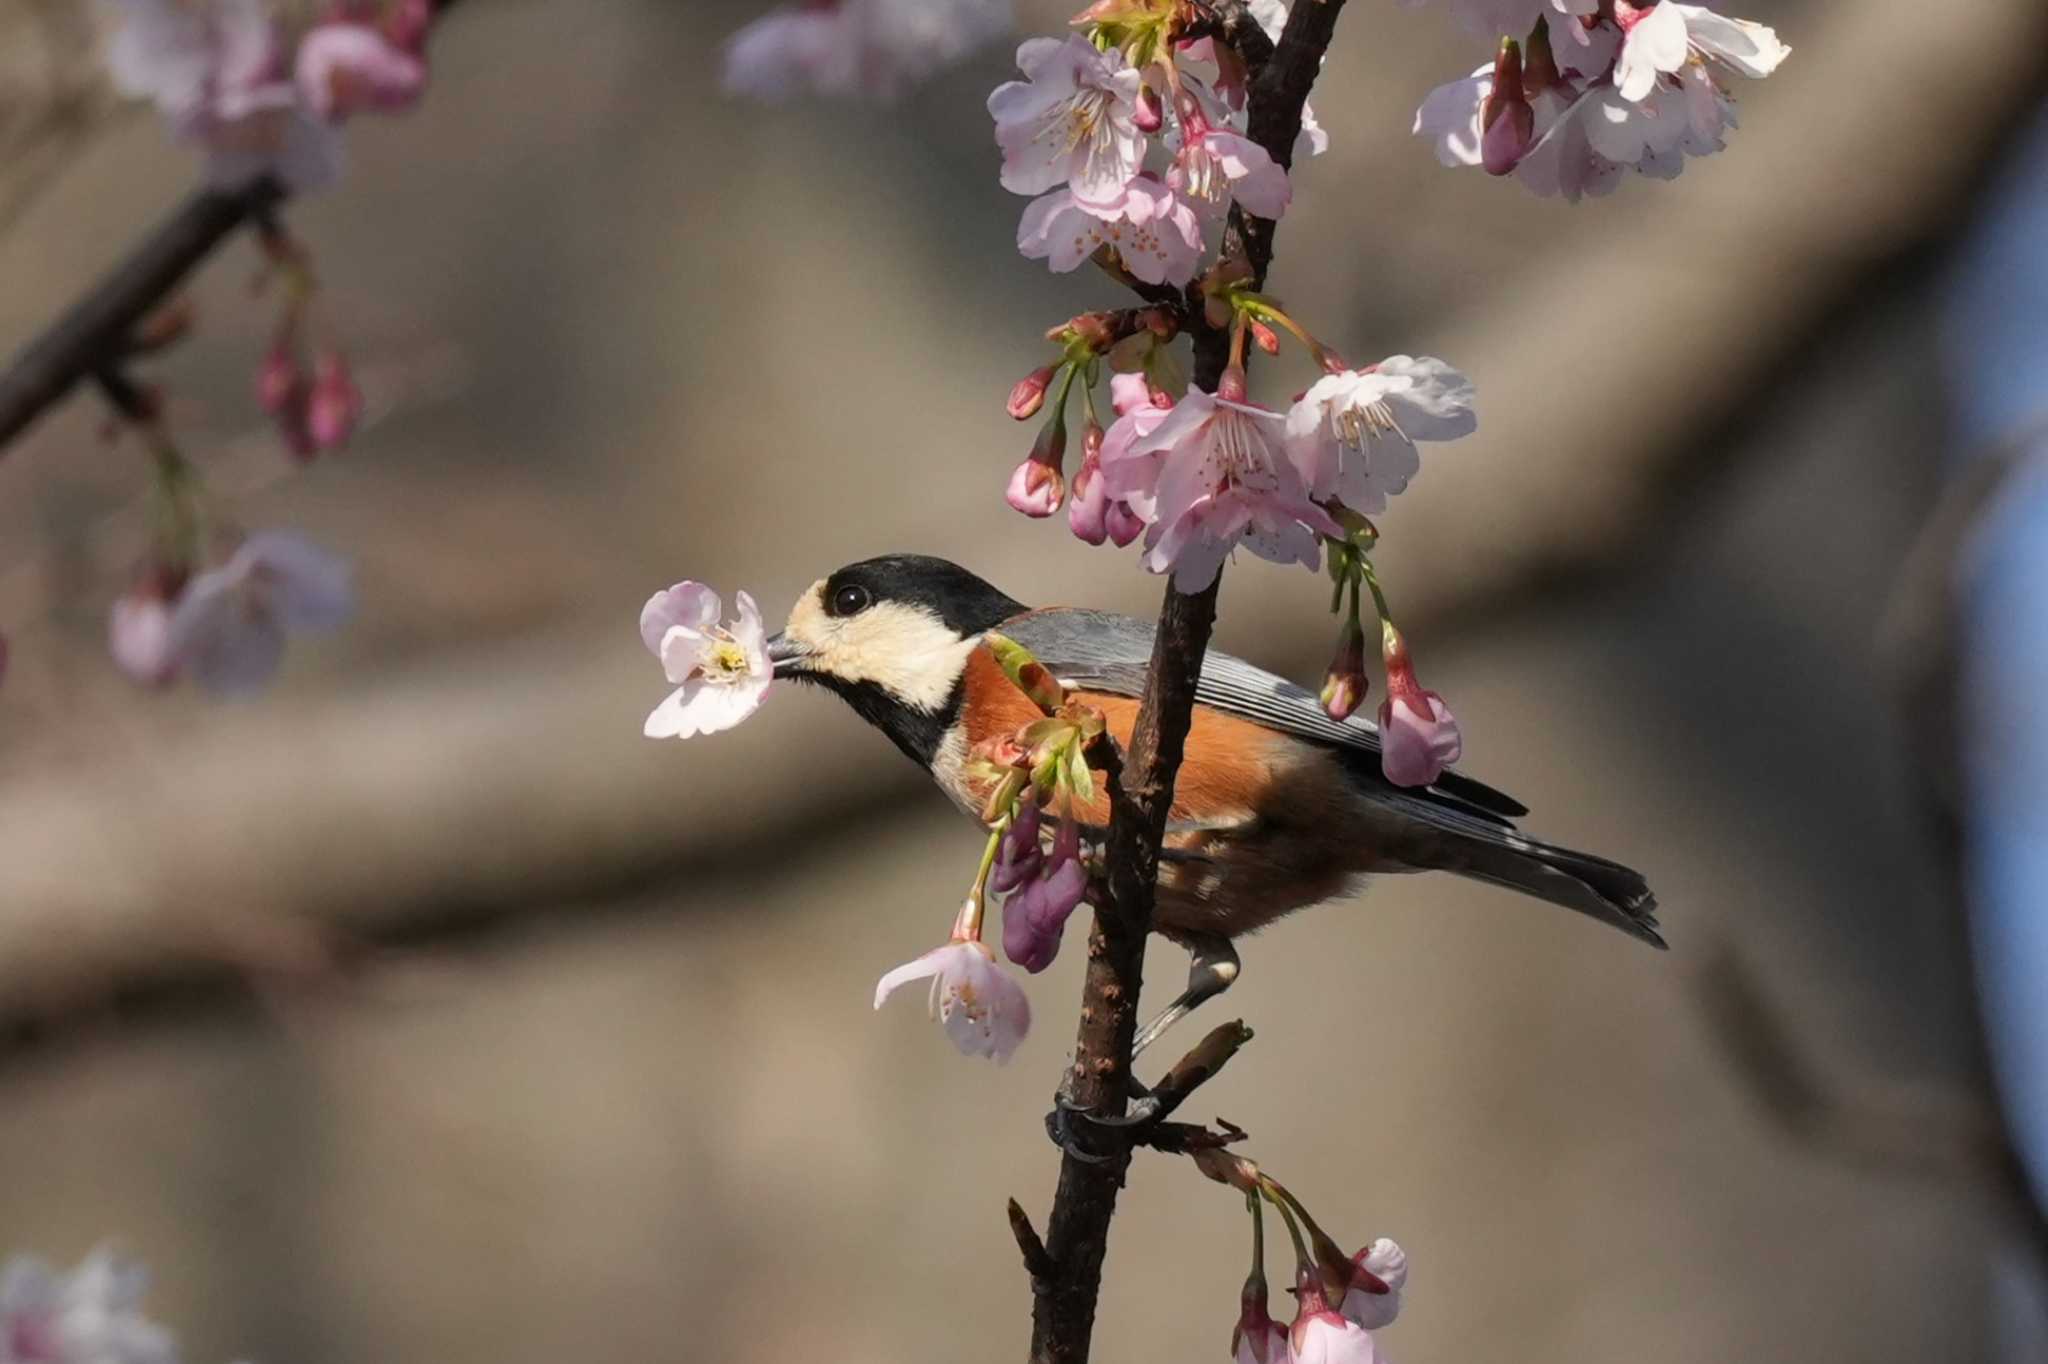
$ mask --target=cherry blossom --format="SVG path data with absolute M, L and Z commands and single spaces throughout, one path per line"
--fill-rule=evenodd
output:
M 1341 630 L 1339 644 L 1328 667 L 1318 700 L 1326 713 L 1338 721 L 1346 720 L 1364 700 L 1370 684 L 1365 669 L 1364 635 L 1356 615 L 1346 620 Z
M 1421 466 L 1416 440 L 1447 441 L 1469 435 L 1477 428 L 1473 387 L 1463 374 L 1437 358 L 1395 355 L 1365 368 L 1326 375 L 1309 388 L 1287 413 L 1285 428 L 1290 456 L 1315 498 L 1335 497 L 1354 510 L 1369 515 L 1385 511 L 1389 498 L 1402 492 Z
M 107 643 L 110 656 L 121 671 L 139 684 L 154 687 L 167 685 L 177 677 L 177 662 L 171 650 L 170 626 L 174 591 L 161 574 L 153 573 L 114 600 L 109 613 Z
M 1191 60 L 1213 63 L 1218 69 L 1214 92 L 1225 109 L 1242 115 L 1247 104 L 1242 65 L 1231 58 L 1221 57 L 1212 39 L 1204 38 L 1185 45 L 1182 52 Z M 1247 9 L 1268 40 L 1278 42 L 1290 10 L 1285 0 L 1248 0 Z M 1328 149 L 1329 137 L 1315 116 L 1312 105 L 1305 102 L 1302 109 L 1302 126 L 1292 151 L 1295 157 L 1320 155 Z M 1183 72 L 1183 80 L 1201 94 L 1199 83 Z
M 167 627 L 170 662 L 177 673 L 188 673 L 204 689 L 226 696 L 256 691 L 273 676 L 281 662 L 288 634 L 332 630 L 346 619 L 354 606 L 348 563 L 301 536 L 280 530 L 250 534 L 225 562 L 194 577 L 173 605 Z
M 1351 1257 L 1355 1265 L 1387 1288 L 1388 1292 L 1378 1293 L 1356 1283 L 1347 1291 L 1339 1307 L 1342 1315 L 1366 1330 L 1377 1330 L 1391 1323 L 1400 1311 L 1408 1270 L 1407 1257 L 1401 1247 L 1390 1238 L 1380 1238 Z
M 93 1251 L 68 1275 L 31 1256 L 12 1256 L 0 1270 L 0 1358 L 11 1364 L 176 1364 L 178 1356 L 172 1334 L 143 1315 L 142 1305 L 148 1286 L 148 1271 L 136 1262 L 104 1248 Z
M 1257 216 L 1276 220 L 1283 215 L 1292 197 L 1287 174 L 1260 145 L 1235 130 L 1212 126 L 1190 106 L 1183 121 L 1186 130 L 1181 147 L 1167 175 L 1167 183 L 1205 211 L 1221 214 L 1233 199 Z
M 1242 1296 L 1240 1318 L 1233 1328 L 1231 1340 L 1233 1364 L 1293 1364 L 1293 1350 L 1289 1330 L 1272 1319 L 1269 1313 L 1266 1285 L 1262 1270 L 1256 1266 Z
M 987 107 L 995 123 L 995 138 L 1003 153 L 1001 185 L 1017 194 L 1038 195 L 1066 184 L 1076 199 L 1096 203 L 1114 203 L 1141 167 L 1147 140 L 1134 123 L 1141 78 L 1118 51 L 1101 52 L 1077 33 L 1062 40 L 1038 38 L 1025 42 L 1017 51 L 1017 65 L 1027 79 L 1003 83 L 988 98 Z
M 826 0 L 796 8 L 778 9 L 738 30 L 724 45 L 722 85 L 728 94 L 778 102 L 803 94 L 888 100 L 896 98 L 941 69 L 1011 29 L 1010 0 Z
M 1377 1364 L 1379 1354 L 1369 1331 L 1330 1308 L 1320 1276 L 1313 1266 L 1303 1265 L 1298 1278 L 1297 1295 L 1298 1311 L 1289 1333 L 1294 1364 Z
M 1431 91 L 1416 112 L 1414 132 L 1431 140 L 1445 166 L 1483 165 L 1494 174 L 1514 173 L 1534 193 L 1576 200 L 1611 192 L 1628 170 L 1666 180 L 1681 174 L 1686 158 L 1719 152 L 1737 118 L 1723 82 L 1731 76 L 1765 77 L 1790 53 L 1769 28 L 1666 0 L 1652 8 L 1619 5 L 1613 19 L 1559 21 L 1530 41 L 1522 98 L 1492 99 L 1496 70 L 1490 66 Z M 1527 103 L 1526 129 L 1518 104 Z
M 1284 452 L 1284 416 L 1243 400 L 1242 372 L 1228 372 L 1217 395 L 1194 389 L 1142 435 L 1134 430 L 1143 412 L 1134 412 L 1118 420 L 1133 423 L 1133 433 L 1114 447 L 1105 438 L 1103 467 L 1110 494 L 1123 498 L 1147 524 L 1145 566 L 1154 573 L 1172 573 L 1176 588 L 1192 594 L 1213 582 L 1225 558 L 1240 543 L 1264 559 L 1315 567 L 1320 561 L 1320 534 L 1343 534 L 1328 514 L 1310 500 L 1307 486 Z
M 1183 284 L 1195 275 L 1203 250 L 1201 226 L 1193 209 L 1180 194 L 1147 172 L 1132 179 L 1116 199 L 1099 205 L 1078 199 L 1069 188 L 1054 191 L 1027 204 L 1018 227 L 1018 248 L 1027 259 L 1045 259 L 1055 272 L 1071 272 L 1101 246 L 1111 246 L 1133 276 L 1149 283 Z
M 425 90 L 428 74 L 425 62 L 371 25 L 334 19 L 314 26 L 304 37 L 297 50 L 294 75 L 307 108 L 319 119 L 334 123 L 362 111 L 401 111 L 413 106 Z
M 942 1023 L 950 1040 L 966 1056 L 988 1056 L 1000 1063 L 1007 1061 L 1029 1031 L 1031 1006 L 1021 986 L 998 966 L 991 951 L 980 941 L 956 936 L 953 940 L 885 973 L 877 984 L 873 1006 L 879 1010 L 891 994 L 912 981 L 931 978 L 930 1007 L 932 1018 Z
M 1726 18 L 1704 7 L 1669 0 L 1644 8 L 1621 1 L 1614 9 L 1624 35 L 1612 77 L 1622 98 L 1637 102 L 1649 95 L 1661 76 L 1674 76 L 1694 61 L 1710 61 L 1749 78 L 1763 78 L 1776 70 L 1790 51 L 1769 27 L 1747 21 Z
M 307 433 L 319 449 L 330 450 L 344 445 L 352 434 L 362 414 L 363 400 L 344 357 L 338 352 L 329 352 L 319 357 L 307 396 L 304 418 Z
M 736 594 L 737 619 L 723 626 L 720 596 L 702 583 L 686 580 L 651 596 L 640 614 L 640 629 L 645 646 L 661 661 L 668 680 L 677 688 L 648 715 L 642 731 L 648 738 L 687 737 L 724 731 L 737 725 L 758 709 L 771 684 L 772 668 L 767 655 L 765 630 L 754 600 L 744 591 Z
M 1439 779 L 1446 768 L 1462 756 L 1462 738 L 1454 716 L 1440 694 L 1420 687 L 1407 648 L 1398 631 L 1387 625 L 1383 632 L 1383 660 L 1387 676 L 1387 698 L 1382 701 L 1378 715 L 1383 773 L 1391 783 L 1402 786 L 1425 786 Z

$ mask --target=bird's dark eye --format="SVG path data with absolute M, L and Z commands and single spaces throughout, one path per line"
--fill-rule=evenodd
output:
M 868 589 L 858 584 L 849 584 L 841 587 L 833 593 L 831 601 L 831 615 L 838 617 L 850 616 L 865 610 L 871 603 L 871 595 Z

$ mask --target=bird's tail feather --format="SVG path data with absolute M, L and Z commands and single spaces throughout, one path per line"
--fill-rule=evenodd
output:
M 1425 863 L 1468 877 L 1512 889 L 1592 917 L 1662 949 L 1666 946 L 1656 918 L 1656 900 L 1642 874 L 1616 862 L 1531 839 L 1517 832 L 1454 810 L 1433 806 L 1421 812 L 1411 808 L 1406 812 L 1432 827 L 1432 857 Z

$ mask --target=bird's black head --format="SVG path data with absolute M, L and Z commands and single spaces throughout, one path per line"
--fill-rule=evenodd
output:
M 982 633 L 1027 609 L 970 572 L 946 560 L 920 555 L 888 555 L 851 564 L 813 585 L 794 605 L 785 630 L 769 642 L 778 676 L 819 684 L 836 692 L 914 758 L 929 766 L 943 733 L 957 712 L 961 679 L 967 659 Z

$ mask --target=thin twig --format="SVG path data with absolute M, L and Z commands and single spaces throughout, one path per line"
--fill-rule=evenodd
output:
M 1203 661 L 1215 620 L 1219 580 L 1192 596 L 1166 587 L 1145 690 L 1121 771 L 1108 781 L 1112 814 L 1106 862 L 1109 903 L 1096 913 L 1091 937 L 1069 1097 L 1085 1112 L 1122 1114 L 1126 1102 L 1145 944 L 1150 930 L 1159 857 Z M 1033 1364 L 1081 1364 L 1089 1354 L 1108 1233 L 1132 1151 L 1129 1136 L 1094 1163 L 1069 1152 L 1063 1159 L 1045 1243 L 1053 1273 L 1034 1289 Z M 1289 164 L 1304 101 L 1323 60 L 1343 0 L 1300 0 L 1270 56 L 1256 65 L 1247 57 L 1250 135 L 1283 165 Z M 1213 391 L 1227 361 L 1228 334 L 1205 323 L 1199 289 L 1190 289 L 1188 315 L 1195 351 L 1195 383 Z M 1233 208 L 1225 233 L 1225 254 L 1240 246 L 1258 287 L 1271 260 L 1273 226 Z
M 1010 1198 L 1007 1206 L 1008 1218 L 1034 1288 L 1051 1280 L 1054 1272 L 1054 1265 L 1026 1212 L 1015 1198 Z

